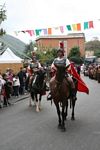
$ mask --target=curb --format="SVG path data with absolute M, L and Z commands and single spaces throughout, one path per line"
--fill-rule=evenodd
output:
M 14 103 L 16 103 L 27 98 L 29 98 L 29 94 L 28 96 L 17 99 Z
M 11 99 L 10 101 L 12 105 L 13 104 L 25 99 L 29 98 L 30 95 L 28 94 L 29 95 L 18 97 L 20 98 L 13 100 L 15 99 Z

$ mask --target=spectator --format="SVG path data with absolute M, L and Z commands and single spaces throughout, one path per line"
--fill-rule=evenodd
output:
M 19 77 L 16 75 L 14 75 L 13 78 L 13 95 L 16 97 L 20 96 L 19 95 L 19 90 L 20 84 Z

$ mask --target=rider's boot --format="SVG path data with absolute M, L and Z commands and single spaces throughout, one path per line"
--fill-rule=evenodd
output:
M 47 100 L 52 100 L 51 92 L 50 91 L 47 97 Z

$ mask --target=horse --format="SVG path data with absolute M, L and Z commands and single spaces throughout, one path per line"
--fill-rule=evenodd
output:
M 65 77 L 65 66 L 56 66 L 57 69 L 56 74 L 55 76 L 50 79 L 50 88 L 53 101 L 56 107 L 58 118 L 58 128 L 62 129 L 62 131 L 66 131 L 65 122 L 66 118 L 68 114 L 67 109 L 68 111 L 68 101 L 70 98 L 70 103 L 71 105 L 69 106 L 72 106 L 72 114 L 71 119 L 73 120 L 75 119 L 74 114 L 75 101 L 71 96 L 71 88 L 69 83 L 67 79 L 67 77 Z
M 46 89 L 46 82 L 45 77 L 46 79 L 46 73 L 43 69 L 39 69 L 39 71 L 36 71 L 38 72 L 29 79 L 30 94 L 31 98 L 29 102 L 29 106 L 33 105 L 31 103 L 33 100 L 36 106 L 36 112 L 39 112 L 41 109 L 41 100 L 43 95 L 45 95 Z

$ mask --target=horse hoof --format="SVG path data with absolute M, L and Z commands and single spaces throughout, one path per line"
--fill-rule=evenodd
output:
M 39 108 L 36 108 L 36 112 L 39 112 L 40 111 Z
M 66 130 L 65 126 L 64 128 L 63 126 L 61 129 L 62 132 L 65 132 Z
M 61 124 L 58 124 L 58 129 L 61 129 L 62 128 Z
M 29 107 L 33 106 L 31 105 L 33 104 L 29 104 Z
M 43 108 L 39 108 L 39 111 L 43 110 L 41 109 Z
M 71 120 L 74 121 L 75 119 L 75 117 L 71 117 Z

